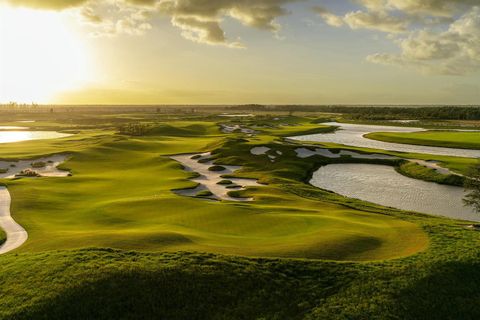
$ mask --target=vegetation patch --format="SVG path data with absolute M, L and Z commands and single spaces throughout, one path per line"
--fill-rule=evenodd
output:
M 225 180 L 222 180 L 218 182 L 217 183 L 217 184 L 222 185 L 229 185 L 233 183 L 231 180 L 223 179 Z
M 223 166 L 219 165 L 215 165 L 208 168 L 209 171 L 223 171 L 227 169 Z
M 366 138 L 388 142 L 408 144 L 441 147 L 473 149 L 480 149 L 480 132 L 450 131 L 442 131 L 434 130 L 436 131 L 431 131 L 407 133 L 398 133 L 384 132 L 372 133 L 365 135 Z
M 213 193 L 211 191 L 207 190 L 201 190 L 203 191 L 199 191 L 196 195 L 196 197 L 209 197 L 213 196 Z
M 37 161 L 32 163 L 31 164 L 32 168 L 43 168 L 45 167 L 47 163 L 43 161 Z
M 456 186 L 463 187 L 465 183 L 465 178 L 461 176 L 457 175 L 446 175 L 439 173 L 435 170 L 421 165 L 414 162 L 404 161 L 400 165 L 396 167 L 396 171 L 403 175 L 411 178 L 443 184 Z

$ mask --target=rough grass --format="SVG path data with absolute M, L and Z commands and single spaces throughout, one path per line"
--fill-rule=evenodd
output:
M 450 185 L 464 187 L 465 180 L 462 176 L 454 175 L 447 175 L 439 173 L 435 169 L 425 167 L 419 164 L 412 162 L 404 162 L 397 167 L 396 166 L 396 171 L 408 177 L 416 179 L 420 179 L 425 181 L 436 182 L 436 183 Z
M 410 133 L 401 133 L 379 132 L 367 134 L 365 137 L 372 139 L 381 141 L 399 143 L 430 146 L 455 148 L 474 149 L 480 149 L 480 132 L 467 132 L 445 131 L 430 131 Z
M 47 178 L 7 181 L 13 199 L 12 214 L 29 232 L 28 243 L 11 253 L 0 256 L 0 318 L 5 319 L 384 319 L 475 319 L 480 317 L 478 306 L 480 278 L 480 232 L 465 229 L 466 223 L 394 210 L 335 195 L 304 184 L 310 174 L 323 160 L 317 157 L 307 161 L 297 159 L 291 145 L 275 142 L 276 136 L 266 134 L 247 140 L 230 138 L 220 133 L 214 123 L 202 122 L 197 134 L 191 134 L 192 124 L 183 123 L 178 131 L 160 131 L 159 135 L 131 138 L 109 134 L 85 134 L 81 139 L 6 145 L 5 157 L 28 156 L 52 149 L 74 154 L 66 164 L 75 174 L 68 178 Z M 166 156 L 175 153 L 196 152 L 214 150 L 215 163 L 244 165 L 244 169 L 235 175 L 259 179 L 268 185 L 239 192 L 242 196 L 255 197 L 253 203 L 214 202 L 177 196 L 169 190 L 194 186 L 188 179 L 191 175 Z M 273 149 L 283 152 L 274 163 L 250 154 L 251 147 L 266 142 Z

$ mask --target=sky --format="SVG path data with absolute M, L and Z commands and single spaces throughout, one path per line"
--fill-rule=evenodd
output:
M 406 104 L 480 104 L 480 0 L 170 0 L 0 0 L 0 103 L 103 104 Z

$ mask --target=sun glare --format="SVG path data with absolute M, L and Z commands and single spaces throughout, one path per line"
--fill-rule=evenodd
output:
M 78 35 L 69 28 L 61 13 L 0 6 L 0 102 L 3 103 L 12 101 L 22 103 L 47 103 L 56 94 L 65 90 L 79 88 L 90 77 L 87 48 Z

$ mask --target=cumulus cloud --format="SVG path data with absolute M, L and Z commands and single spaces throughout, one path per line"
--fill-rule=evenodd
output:
M 276 19 L 289 13 L 284 6 L 289 3 L 302 0 L 4 0 L 13 5 L 24 6 L 45 9 L 51 9 L 60 10 L 72 8 L 79 8 L 81 18 L 85 23 L 96 26 L 96 30 L 92 31 L 97 35 L 109 35 L 122 33 L 133 34 L 141 34 L 152 27 L 148 17 L 154 14 L 168 16 L 172 24 L 180 29 L 182 36 L 190 40 L 211 45 L 222 45 L 230 47 L 242 47 L 241 42 L 229 40 L 222 26 L 223 20 L 228 17 L 238 21 L 245 26 L 277 33 L 281 28 Z
M 184 37 L 188 39 L 203 43 L 217 45 L 225 45 L 231 47 L 241 47 L 242 45 L 237 41 L 232 42 L 227 39 L 225 32 L 221 26 L 221 22 L 226 17 L 230 17 L 238 21 L 243 25 L 273 32 L 278 32 L 281 26 L 275 21 L 278 17 L 288 14 L 283 5 L 297 0 L 201 0 L 197 1 L 185 0 L 160 0 L 155 3 L 160 12 L 171 17 L 172 24 L 180 28 Z
M 339 27 L 343 25 L 344 23 L 343 18 L 339 16 L 334 14 L 327 9 L 323 7 L 319 6 L 315 6 L 311 9 L 317 14 L 324 19 L 325 23 L 331 26 L 335 27 Z
M 436 32 L 424 30 L 413 32 L 407 37 L 395 40 L 400 49 L 401 53 L 397 54 L 374 54 L 367 57 L 367 61 L 383 64 L 416 67 L 427 73 L 436 73 L 450 75 L 463 75 L 480 69 L 480 7 L 474 7 L 455 21 L 444 32 Z
M 353 29 L 367 29 L 376 30 L 384 32 L 395 33 L 402 33 L 407 31 L 409 24 L 409 20 L 404 17 L 400 17 L 392 16 L 382 11 L 372 11 L 368 12 L 360 11 L 356 11 L 345 14 L 344 20 L 349 27 Z
M 362 8 L 359 10 L 347 12 L 341 15 L 336 15 L 323 8 L 315 7 L 311 9 L 322 17 L 331 26 L 340 27 L 345 25 L 352 29 L 367 29 L 387 33 L 387 39 L 392 40 L 398 47 L 400 53 L 376 53 L 368 56 L 366 60 L 373 63 L 419 69 L 425 73 L 432 73 L 450 75 L 463 75 L 480 69 L 480 8 L 478 0 L 356 0 Z

